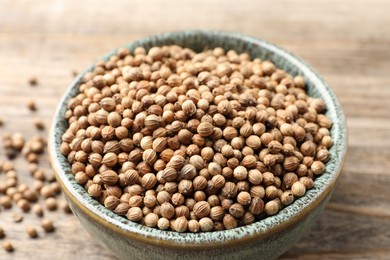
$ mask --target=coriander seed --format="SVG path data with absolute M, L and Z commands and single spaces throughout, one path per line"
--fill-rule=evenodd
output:
M 52 232 L 54 231 L 54 227 L 53 222 L 51 219 L 45 218 L 41 220 L 41 226 L 44 230 L 45 232 L 50 233 L 48 232 Z
M 31 227 L 27 227 L 26 232 L 30 238 L 34 238 L 38 237 L 38 235 L 37 230 L 33 227 L 29 226 Z

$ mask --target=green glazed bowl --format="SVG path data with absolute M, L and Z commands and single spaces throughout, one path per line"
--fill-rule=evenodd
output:
M 293 244 L 309 227 L 320 214 L 330 197 L 335 184 L 339 176 L 346 153 L 346 127 L 343 113 L 334 93 L 313 69 L 300 59 L 276 46 L 261 40 L 240 34 L 214 31 L 183 31 L 156 35 L 136 41 L 126 46 L 130 50 L 134 50 L 137 46 L 142 46 L 148 49 L 154 46 L 175 44 L 192 49 L 196 51 L 201 51 L 206 48 L 222 47 L 226 50 L 233 49 L 239 53 L 246 52 L 253 58 L 259 57 L 263 60 L 271 60 L 278 67 L 293 75 L 301 75 L 306 79 L 309 95 L 321 98 L 325 101 L 327 108 L 327 116 L 331 118 L 333 122 L 331 133 L 334 143 L 330 150 L 331 158 L 326 165 L 326 172 L 315 180 L 315 186 L 303 196 L 277 214 L 252 224 L 230 230 L 204 233 L 179 233 L 154 229 L 130 221 L 113 213 L 87 194 L 83 187 L 76 182 L 67 158 L 60 153 L 61 138 L 68 125 L 64 116 L 68 101 L 78 93 L 78 87 L 81 83 L 83 74 L 92 70 L 93 66 L 89 67 L 85 72 L 79 75 L 69 87 L 59 103 L 52 123 L 49 142 L 50 160 L 60 186 L 72 210 L 86 230 L 90 232 L 92 236 L 106 245 L 121 259 L 268 259 L 277 257 L 289 249 Z M 113 50 L 102 58 L 105 59 L 114 54 L 117 50 Z

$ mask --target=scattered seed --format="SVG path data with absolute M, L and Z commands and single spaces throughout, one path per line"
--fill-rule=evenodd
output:
M 54 231 L 54 227 L 53 222 L 51 219 L 43 218 L 45 219 L 42 219 L 41 223 L 41 227 L 43 228 L 45 232 L 52 232 Z
M 23 221 L 23 216 L 19 214 L 13 214 L 12 218 L 15 223 L 18 223 Z
M 37 110 L 35 102 L 33 100 L 29 100 L 27 103 L 27 105 L 28 109 L 32 111 L 36 111 Z
M 38 237 L 38 235 L 37 230 L 33 227 L 29 226 L 31 227 L 27 227 L 26 232 L 30 238 L 34 238 Z
M 34 76 L 33 76 L 29 78 L 28 82 L 30 86 L 36 86 L 38 83 L 38 81 L 36 77 Z
M 8 241 L 4 241 L 6 242 L 3 242 L 3 247 L 5 251 L 10 252 L 14 251 L 13 245 Z

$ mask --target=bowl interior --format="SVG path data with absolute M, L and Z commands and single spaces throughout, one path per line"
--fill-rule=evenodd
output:
M 50 158 L 58 179 L 85 211 L 89 211 L 92 217 L 99 220 L 105 225 L 112 228 L 126 236 L 132 237 L 137 236 L 147 238 L 170 241 L 175 244 L 182 245 L 189 243 L 198 244 L 210 243 L 216 245 L 230 241 L 251 238 L 259 235 L 265 236 L 282 229 L 309 213 L 311 208 L 316 207 L 325 195 L 329 193 L 339 175 L 346 150 L 346 128 L 342 110 L 333 92 L 314 70 L 301 60 L 289 53 L 272 44 L 251 37 L 233 33 L 210 31 L 183 31 L 152 36 L 132 43 L 126 46 L 130 51 L 141 45 L 147 49 L 156 46 L 175 44 L 192 49 L 196 51 L 201 51 L 208 48 L 222 47 L 226 50 L 232 49 L 240 53 L 245 52 L 250 54 L 251 58 L 260 58 L 264 60 L 271 60 L 279 68 L 284 70 L 293 75 L 301 75 L 306 79 L 309 96 L 322 98 L 325 102 L 327 107 L 326 115 L 334 121 L 331 133 L 334 143 L 330 150 L 331 158 L 327 163 L 325 173 L 315 180 L 315 186 L 302 197 L 296 200 L 289 206 L 284 208 L 277 214 L 252 224 L 231 230 L 203 233 L 180 233 L 149 228 L 140 224 L 132 222 L 110 211 L 94 199 L 90 197 L 82 186 L 76 183 L 69 164 L 66 157 L 60 153 L 61 138 L 68 126 L 65 116 L 68 101 L 78 93 L 78 87 L 81 82 L 83 74 L 92 70 L 93 66 L 89 67 L 84 73 L 80 74 L 69 87 L 59 104 L 53 120 L 49 142 Z M 117 51 L 115 49 L 101 58 L 106 60 Z

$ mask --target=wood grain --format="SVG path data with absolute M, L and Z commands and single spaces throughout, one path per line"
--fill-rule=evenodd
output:
M 325 78 L 338 96 L 346 115 L 349 129 L 349 150 L 343 173 L 331 200 L 324 213 L 309 232 L 280 259 L 390 259 L 390 188 L 390 120 L 390 76 L 390 30 L 389 1 L 381 0 L 310 1 L 306 0 L 257 1 L 252 0 L 242 3 L 232 0 L 200 1 L 104 1 L 48 0 L 36 1 L 2 0 L 0 11 L 0 113 L 6 124 L 0 129 L 0 133 L 20 131 L 28 137 L 39 133 L 32 127 L 32 117 L 42 118 L 49 126 L 56 105 L 67 86 L 72 80 L 71 71 L 83 69 L 100 56 L 111 49 L 136 39 L 155 33 L 192 28 L 235 31 L 255 36 L 273 42 L 303 58 Z M 56 232 L 52 234 L 45 234 L 40 230 L 40 237 L 33 241 L 26 236 L 25 227 L 29 225 L 38 225 L 39 220 L 30 213 L 26 215 L 22 223 L 14 224 L 11 219 L 12 212 L 0 210 L 0 225 L 6 230 L 7 238 L 14 242 L 15 252 L 9 255 L 0 249 L 0 259 L 29 259 L 113 259 L 112 253 L 98 243 L 83 229 L 74 216 L 66 215 L 59 211 L 47 214 L 55 220 Z M 20 158 L 16 160 L 20 178 L 28 182 L 33 181 L 26 170 L 26 162 Z M 24 106 L 30 98 L 37 102 L 38 111 L 32 113 Z M 33 88 L 27 85 L 28 78 L 33 75 L 38 77 L 39 85 Z M 47 172 L 51 169 L 44 158 L 41 163 Z M 4 151 L 0 149 L 0 158 L 4 158 Z

